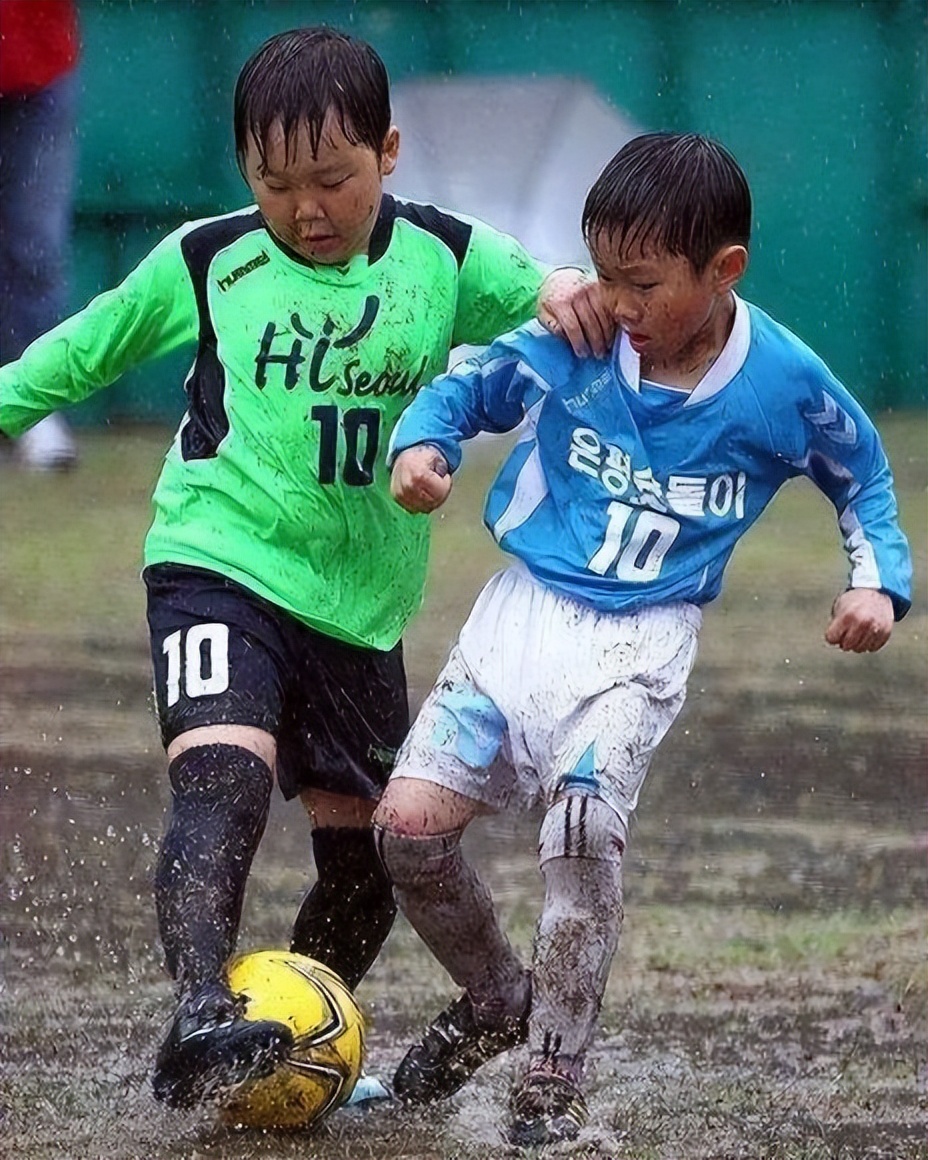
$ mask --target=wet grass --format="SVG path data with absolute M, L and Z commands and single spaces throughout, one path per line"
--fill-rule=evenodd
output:
M 625 930 L 605 1000 L 590 1085 L 591 1123 L 578 1145 L 546 1153 L 620 1160 L 902 1160 L 926 1157 L 926 951 L 925 694 L 928 688 L 925 415 L 883 419 L 919 577 L 915 607 L 884 652 L 871 658 L 835 655 L 821 641 L 830 602 L 845 576 L 831 513 L 808 486 L 790 486 L 738 553 L 722 600 L 709 611 L 687 709 L 659 755 L 642 797 L 628 857 Z M 0 1153 L 31 1158 L 136 1157 L 472 1160 L 508 1155 L 499 1129 L 510 1082 L 524 1056 L 495 1061 L 445 1107 L 414 1113 L 390 1107 L 339 1115 L 298 1136 L 218 1130 L 209 1112 L 167 1113 L 152 1101 L 146 1077 L 171 1007 L 154 926 L 150 879 L 166 798 L 163 762 L 150 711 L 147 642 L 139 564 L 150 490 L 170 435 L 162 430 L 83 434 L 81 469 L 69 477 L 30 477 L 0 465 L 0 963 Z M 414 701 L 424 695 L 481 582 L 502 560 L 475 519 L 484 482 L 501 449 L 490 441 L 477 446 L 436 529 L 430 592 L 406 645 Z M 359 994 L 370 1020 L 369 1065 L 388 1073 L 412 1037 L 453 988 L 402 920 Z M 242 945 L 280 945 L 311 874 L 307 827 L 297 810 L 277 803 L 248 891 Z M 480 823 L 467 837 L 517 945 L 527 954 L 542 890 L 533 857 L 537 817 Z

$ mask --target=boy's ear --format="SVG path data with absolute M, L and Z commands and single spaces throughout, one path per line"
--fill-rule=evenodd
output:
M 380 173 L 383 178 L 392 174 L 396 166 L 399 148 L 400 138 L 399 131 L 395 125 L 391 125 L 386 134 L 380 156 Z
M 724 294 L 731 291 L 744 274 L 748 263 L 748 253 L 746 248 L 739 244 L 732 244 L 723 247 L 717 252 L 712 260 L 713 287 L 717 293 Z

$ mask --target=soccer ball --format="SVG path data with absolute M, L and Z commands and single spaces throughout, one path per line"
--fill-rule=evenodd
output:
M 228 1090 L 220 1099 L 220 1119 L 228 1125 L 270 1129 L 303 1129 L 348 1099 L 360 1074 L 364 1049 L 364 1019 L 346 984 L 331 970 L 313 958 L 280 950 L 268 950 L 242 954 L 232 959 L 227 967 L 227 980 L 231 991 L 245 1000 L 244 1018 L 252 1020 L 274 1020 L 289 1027 L 295 1039 L 291 1055 L 268 1077 L 246 1081 Z

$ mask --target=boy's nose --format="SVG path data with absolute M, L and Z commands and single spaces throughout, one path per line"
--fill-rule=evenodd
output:
M 630 297 L 617 298 L 612 305 L 613 314 L 617 324 L 624 329 L 630 329 L 632 325 L 639 323 L 642 319 L 643 315 L 641 304 Z
M 302 194 L 297 199 L 294 209 L 294 219 L 297 221 L 311 221 L 324 217 L 324 213 L 318 200 L 310 195 L 306 194 Z

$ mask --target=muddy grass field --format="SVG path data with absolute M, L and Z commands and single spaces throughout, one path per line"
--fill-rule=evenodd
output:
M 708 611 L 687 708 L 656 759 L 640 803 L 627 864 L 625 930 L 606 996 L 590 1085 L 591 1121 L 579 1144 L 543 1154 L 638 1160 L 906 1160 L 926 1156 L 926 694 L 928 690 L 925 415 L 882 419 L 919 575 L 915 606 L 882 654 L 858 658 L 836 654 L 821 641 L 830 602 L 845 580 L 845 566 L 830 508 L 807 484 L 791 485 L 738 551 L 723 599 Z M 390 1106 L 338 1113 L 308 1134 L 268 1135 L 220 1130 L 208 1111 L 168 1114 L 151 1099 L 147 1072 L 172 1008 L 157 942 L 150 881 L 167 799 L 164 765 L 149 704 L 149 662 L 139 561 L 152 484 L 171 433 L 142 429 L 83 434 L 81 467 L 67 478 L 32 477 L 0 463 L 0 1155 L 32 1158 L 301 1158 L 305 1160 L 473 1160 L 508 1155 L 499 1127 L 518 1053 L 494 1062 L 446 1106 L 416 1114 Z M 406 640 L 411 692 L 416 705 L 427 690 L 479 586 L 501 560 L 477 520 L 483 485 L 501 449 L 492 441 L 475 447 L 436 532 L 429 600 Z M 453 994 L 452 986 L 401 920 L 358 995 L 369 1017 L 369 1069 L 388 1076 L 413 1035 Z M 298 807 L 276 803 L 250 885 L 240 946 L 284 945 L 300 897 L 311 879 L 308 828 Z M 467 838 L 517 943 L 527 952 L 542 890 L 534 858 L 537 817 L 477 823 Z

